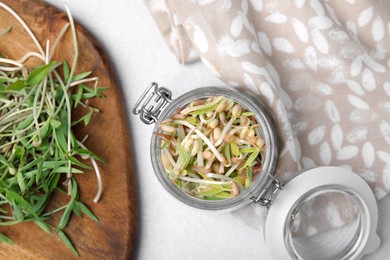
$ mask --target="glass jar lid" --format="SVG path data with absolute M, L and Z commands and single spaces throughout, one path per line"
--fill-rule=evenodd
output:
M 302 173 L 284 186 L 284 191 L 280 193 L 269 210 L 266 222 L 265 231 L 266 242 L 273 259 L 314 259 L 318 260 L 327 259 L 359 259 L 364 255 L 377 249 L 380 242 L 376 233 L 378 213 L 376 201 L 373 193 L 367 183 L 355 173 L 349 170 L 338 167 L 317 167 Z

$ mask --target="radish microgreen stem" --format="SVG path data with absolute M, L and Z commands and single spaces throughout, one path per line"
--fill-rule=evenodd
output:
M 32 31 L 20 16 L 4 3 L 0 2 L 0 7 L 9 12 L 21 25 L 34 43 L 38 51 L 30 50 L 17 60 L 10 59 L 0 55 L 0 213 L 0 226 L 7 226 L 28 221 L 34 222 L 46 232 L 55 231 L 70 249 L 78 256 L 77 250 L 64 231 L 69 222 L 72 211 L 77 215 L 85 214 L 96 222 L 96 216 L 81 201 L 77 182 L 74 174 L 83 174 L 83 169 L 91 169 L 81 161 L 89 158 L 97 176 L 97 192 L 93 202 L 98 202 L 102 194 L 102 179 L 97 160 L 102 161 L 100 157 L 89 151 L 84 143 L 85 138 L 81 141 L 77 140 L 72 130 L 72 125 L 88 125 L 93 113 L 100 110 L 88 105 L 85 100 L 96 97 L 103 97 L 104 88 L 98 88 L 98 77 L 89 77 L 90 72 L 86 72 L 75 75 L 79 53 L 76 29 L 73 18 L 67 6 L 66 10 L 69 20 L 63 27 L 52 45 L 48 39 L 44 49 Z M 60 61 L 53 60 L 55 51 L 61 44 L 64 36 L 70 27 L 74 51 L 70 67 L 66 60 Z M 54 191 L 60 194 L 64 187 L 68 202 L 53 209 L 48 210 L 49 200 Z M 72 109 L 80 103 L 87 112 L 79 119 L 72 121 Z M 35 57 L 42 64 L 35 67 L 28 67 L 24 62 Z M 62 214 L 59 222 L 55 225 L 49 224 L 48 219 L 54 214 Z M 6 236 L 0 233 L 0 242 L 14 243 Z M 8 27 L 0 31 L 1 36 L 12 32 L 12 28 Z M 93 88 L 86 85 L 93 84 Z

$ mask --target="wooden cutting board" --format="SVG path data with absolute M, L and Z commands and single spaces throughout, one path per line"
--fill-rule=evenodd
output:
M 78 250 L 82 259 L 127 259 L 133 257 L 137 227 L 137 218 L 135 184 L 135 176 L 131 153 L 127 118 L 121 91 L 117 84 L 112 70 L 107 59 L 98 43 L 81 26 L 77 25 L 77 31 L 79 47 L 79 59 L 76 71 L 93 71 L 93 75 L 99 77 L 99 85 L 110 87 L 105 93 L 107 98 L 91 100 L 92 105 L 100 109 L 101 113 L 94 114 L 87 128 L 75 130 L 77 136 L 81 137 L 88 133 L 89 138 L 85 144 L 88 148 L 105 159 L 105 164 L 99 164 L 102 173 L 103 183 L 103 195 L 100 201 L 96 204 L 92 201 L 96 193 L 97 185 L 95 174 L 91 171 L 85 174 L 76 176 L 79 183 L 81 200 L 98 216 L 99 222 L 97 223 L 86 217 L 81 218 L 73 215 L 65 231 L 69 236 Z M 0 242 L 0 259 L 78 259 L 65 245 L 55 233 L 49 234 L 45 232 L 32 223 L 24 223 L 9 227 L 1 227 L 0 232 L 11 238 L 16 244 L 10 245 Z M 18 13 L 30 27 L 44 47 L 48 38 L 53 43 L 56 37 L 68 19 L 66 14 L 50 6 L 42 1 L 34 0 L 3 0 L 2 2 L 8 5 Z M 27 34 L 15 19 L 0 7 L 0 31 L 11 25 L 12 29 L 8 34 L 0 38 L 0 53 L 9 58 L 18 59 L 30 50 L 38 50 Z M 65 59 L 71 64 L 73 57 L 73 45 L 70 30 L 61 42 L 54 58 L 60 61 Z M 29 66 L 38 64 L 38 60 L 29 60 Z M 55 204 L 64 198 L 54 198 L 50 202 Z M 56 222 L 60 216 L 56 216 L 52 221 Z M 77 118 L 78 110 L 73 114 Z

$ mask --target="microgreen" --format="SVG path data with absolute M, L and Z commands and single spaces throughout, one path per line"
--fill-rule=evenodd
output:
M 175 114 L 163 121 L 160 126 L 160 131 L 156 133 L 161 139 L 161 160 L 168 177 L 179 188 L 184 192 L 199 199 L 210 200 L 221 200 L 236 197 L 252 185 L 254 177 L 259 174 L 262 162 L 265 143 L 261 135 L 260 127 L 254 117 L 255 113 L 248 111 L 235 101 L 223 96 L 213 96 L 206 99 L 196 100 L 184 107 Z
M 36 45 L 38 50 L 29 52 L 21 59 L 17 61 L 0 56 L 0 213 L 0 226 L 9 226 L 22 222 L 33 222 L 46 232 L 55 231 L 70 249 L 78 256 L 78 251 L 64 231 L 71 219 L 73 213 L 79 216 L 84 214 L 93 220 L 99 221 L 93 213 L 86 205 L 81 202 L 77 181 L 73 174 L 82 174 L 84 169 L 92 169 L 83 160 L 90 160 L 96 173 L 98 184 L 98 190 L 93 202 L 98 201 L 102 193 L 102 185 L 100 173 L 96 160 L 103 161 L 100 157 L 91 152 L 83 143 L 76 138 L 71 127 L 82 122 L 87 127 L 97 109 L 88 105 L 84 100 L 96 97 L 104 97 L 103 92 L 106 88 L 97 88 L 98 78 L 90 77 L 92 72 L 81 72 L 75 76 L 75 68 L 77 64 L 78 50 L 75 26 L 71 14 L 67 8 L 70 23 L 65 25 L 49 50 L 50 44 L 48 40 L 45 52 L 33 33 L 17 13 L 0 1 L 0 7 L 5 9 L 18 20 Z M 52 55 L 68 28 L 71 28 L 75 53 L 71 65 L 65 60 L 59 62 L 52 59 Z M 50 211 L 47 208 L 53 192 L 60 192 L 65 190 L 68 198 L 67 202 Z M 78 119 L 72 121 L 72 107 L 83 106 L 84 114 Z M 31 57 L 36 57 L 42 61 L 42 65 L 33 68 L 23 65 Z M 59 222 L 54 226 L 46 223 L 52 214 L 61 214 Z M 6 236 L 0 233 L 0 242 L 14 243 Z M 1 34 L 8 33 L 10 29 L 1 32 Z M 93 83 L 93 87 L 87 86 Z
M 14 242 L 6 236 L 2 234 L 0 234 L 0 242 L 5 242 L 9 244 L 14 244 Z

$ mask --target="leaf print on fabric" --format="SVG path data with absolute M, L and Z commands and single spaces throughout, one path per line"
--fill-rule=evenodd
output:
M 336 14 L 334 10 L 329 4 L 326 3 L 324 4 L 327 11 L 332 20 L 339 26 L 341 27 L 341 23 Z
M 358 57 L 354 58 L 351 64 L 351 76 L 354 77 L 355 77 L 360 73 L 363 66 L 363 61 L 361 57 L 360 56 L 356 56 Z
M 324 16 L 325 14 L 324 8 L 323 7 L 320 1 L 318 0 L 311 0 L 309 1 L 310 5 L 316 14 L 320 16 Z
M 193 29 L 193 39 L 195 44 L 199 51 L 203 53 L 207 52 L 209 47 L 207 38 L 202 30 L 199 26 L 194 26 Z
M 282 156 L 286 154 L 287 153 L 289 153 L 291 157 L 294 162 L 298 162 L 297 161 L 296 153 L 294 147 L 294 142 L 292 136 L 289 136 L 288 138 L 283 145 L 283 150 L 282 148 L 281 154 Z
M 374 41 L 378 42 L 383 39 L 384 35 L 385 27 L 384 29 L 384 24 L 382 19 L 379 15 L 378 17 L 376 17 L 372 24 L 371 29 L 371 33 L 374 40 Z
M 390 101 L 385 101 L 387 102 L 383 102 L 379 103 L 379 108 L 383 111 L 390 114 Z
M 293 46 L 286 38 L 281 38 L 282 37 L 278 38 L 274 38 L 272 42 L 274 47 L 278 50 L 287 53 L 293 53 L 295 52 L 295 48 Z
M 346 21 L 346 27 L 348 31 L 349 32 L 353 39 L 357 40 L 357 31 L 356 24 L 354 22 L 350 21 Z
M 291 135 L 290 135 L 287 140 L 284 144 L 284 147 L 282 153 L 288 152 L 293 160 L 294 162 L 298 162 L 300 160 L 301 156 L 301 149 L 299 141 Z
M 358 23 L 359 27 L 362 27 L 369 23 L 373 16 L 373 7 L 369 7 L 361 12 L 358 17 Z
M 284 132 L 287 136 L 291 136 L 292 135 L 292 131 L 291 126 L 289 120 L 287 116 L 287 112 L 286 111 L 283 103 L 279 100 L 277 100 L 276 105 L 276 110 L 277 118 L 281 124 Z
M 258 35 L 259 42 L 261 47 L 264 51 L 266 53 L 270 56 L 272 55 L 272 48 L 269 40 L 267 36 L 264 32 L 259 32 Z
M 327 80 L 329 83 L 334 84 L 341 84 L 345 83 L 346 79 L 345 78 L 344 71 L 342 70 L 333 70 L 331 74 L 329 76 Z
M 246 73 L 244 73 L 243 80 L 244 84 L 249 88 L 252 89 L 256 89 L 256 86 L 252 78 Z
M 348 100 L 350 104 L 359 109 L 365 110 L 369 110 L 370 108 L 369 104 L 364 101 L 360 98 L 356 96 L 352 95 L 347 95 Z
M 251 73 L 264 76 L 266 81 L 270 82 L 268 83 L 273 83 L 273 79 L 271 77 L 269 73 L 265 68 L 257 66 L 257 65 L 250 62 L 241 62 L 241 65 L 244 70 Z
M 374 172 L 370 170 L 364 170 L 362 171 L 358 171 L 358 173 L 365 181 L 373 183 L 376 181 L 376 176 Z M 375 152 L 373 155 L 375 156 Z
M 294 103 L 294 109 L 299 112 L 302 112 L 313 111 L 317 109 L 321 106 L 321 101 L 315 97 L 313 96 L 304 96 L 296 99 Z
M 274 84 L 278 87 L 281 88 L 281 82 L 279 74 L 273 65 L 268 61 L 266 61 L 266 69 L 269 73 L 269 74 L 273 80 Z
M 253 8 L 257 11 L 262 11 L 263 9 L 263 4 L 262 0 L 250 0 L 250 2 Z
M 379 150 L 381 151 L 377 151 L 376 154 L 381 160 L 387 164 L 390 164 L 390 153 L 389 153 L 385 151 Z
M 358 147 L 353 145 L 349 145 L 349 146 L 342 147 L 339 151 L 336 152 L 336 158 L 339 160 L 348 160 L 356 156 L 357 155 L 359 151 Z
M 375 60 L 379 61 L 383 61 L 386 58 L 388 50 L 387 47 L 384 46 L 380 44 L 377 44 L 375 49 L 368 56 Z
M 253 23 L 249 22 L 248 18 L 247 17 L 246 15 L 244 21 L 243 19 L 243 24 L 246 29 L 254 36 L 256 36 L 256 33 Z
M 217 50 L 220 56 L 229 55 L 227 56 L 236 57 L 240 57 L 249 53 L 250 53 L 250 45 L 249 41 L 245 39 L 241 40 L 234 41 L 233 39 L 227 36 L 222 36 L 224 37 L 221 37 L 218 43 Z
M 368 55 L 364 55 L 363 58 L 365 64 L 370 68 L 375 71 L 379 73 L 384 73 L 385 71 L 385 67 L 375 61 L 372 57 Z
M 305 51 L 304 56 L 304 60 L 306 65 L 310 68 L 315 71 L 317 70 L 317 56 L 316 51 L 313 46 L 308 46 Z
M 307 236 L 309 237 L 316 234 L 319 233 L 318 229 L 315 227 L 311 225 L 307 228 L 306 235 Z M 332 220 L 329 220 L 330 223 Z M 333 226 L 333 223 L 332 224 Z
M 288 20 L 286 15 L 279 13 L 276 13 L 272 14 L 266 17 L 265 20 L 266 21 L 271 23 L 280 24 L 286 23 L 287 21 Z
M 347 135 L 346 138 L 350 143 L 356 143 L 367 140 L 368 128 L 363 126 L 358 126 L 350 131 Z
M 343 141 L 344 135 L 341 127 L 340 124 L 336 124 L 332 127 L 331 134 L 331 138 L 332 144 L 334 149 L 338 150 L 341 148 Z
M 347 80 L 346 83 L 350 90 L 355 94 L 360 96 L 364 96 L 365 95 L 365 91 L 364 90 L 360 85 L 359 83 L 353 80 Z
M 246 15 L 248 12 L 248 0 L 242 0 L 241 5 L 242 12 Z
M 339 207 L 335 202 L 329 202 L 329 203 L 326 208 L 326 214 L 325 212 L 326 217 L 329 221 L 334 227 L 339 227 L 345 225 L 345 223 L 342 218 L 340 214 Z M 318 232 L 314 233 L 315 234 L 319 233 Z
M 361 153 L 362 157 L 365 167 L 369 168 L 372 167 L 373 164 L 375 159 L 375 152 L 373 144 L 370 142 L 365 142 L 362 148 L 362 149 Z
M 307 120 L 303 119 L 304 120 L 301 120 L 295 123 L 292 127 L 295 133 L 301 132 L 307 130 L 309 126 L 309 124 Z
M 301 9 L 303 6 L 305 2 L 305 0 L 294 0 L 295 6 L 299 9 Z
M 298 139 L 298 138 L 295 137 L 293 138 L 294 142 L 295 154 L 296 158 L 295 156 L 295 161 L 297 162 L 301 159 L 302 155 L 302 151 L 300 143 Z M 299 168 L 300 170 L 300 165 Z
M 375 187 L 374 191 L 376 199 L 379 200 L 380 200 L 386 196 L 387 194 L 384 190 L 378 187 Z
M 387 143 L 390 144 L 390 124 L 387 122 L 383 120 L 382 120 L 379 126 L 379 130 L 382 135 Z
M 248 11 L 248 4 L 247 0 L 243 0 L 242 3 L 242 10 L 238 11 L 236 16 L 231 25 L 230 29 L 231 33 L 234 37 L 238 37 L 242 31 L 243 27 L 245 27 L 249 32 L 255 36 L 256 34 L 253 24 L 248 19 L 247 13 Z
M 320 157 L 321 162 L 325 165 L 329 165 L 331 161 L 332 157 L 332 155 L 330 147 L 328 143 L 327 142 L 323 142 L 320 147 L 319 151 Z
M 291 20 L 293 27 L 295 33 L 299 40 L 305 43 L 307 43 L 309 39 L 309 37 L 308 32 L 306 27 L 301 21 L 294 17 Z
M 289 110 L 292 109 L 293 105 L 293 100 L 291 98 L 283 88 L 279 88 L 279 96 L 286 108 L 287 109 Z
M 305 88 L 301 81 L 301 79 L 297 78 L 293 78 L 289 81 L 288 86 L 288 88 L 292 91 L 296 92 L 297 91 L 303 90 Z
M 365 90 L 370 92 L 376 89 L 376 82 L 374 78 L 373 74 L 370 69 L 365 69 L 362 76 L 362 85 Z
M 244 70 L 251 73 L 261 75 L 264 73 L 265 69 L 257 65 L 250 62 L 241 62 L 241 65 Z
M 334 123 L 336 123 L 340 122 L 340 115 L 336 106 L 333 101 L 329 100 L 328 99 L 325 103 L 325 111 L 330 120 Z
M 308 135 L 308 141 L 310 145 L 315 145 L 321 142 L 323 139 L 325 135 L 326 127 L 327 126 L 323 125 L 312 130 Z
M 265 97 L 270 104 L 272 104 L 274 100 L 274 94 L 271 85 L 267 82 L 263 82 L 260 86 L 260 90 L 261 94 Z
M 390 191 L 390 166 L 388 165 L 384 168 L 383 172 L 383 176 L 382 178 L 384 186 L 387 191 Z
M 335 71 L 337 72 L 342 70 L 343 68 L 343 61 L 339 58 L 336 56 L 331 55 L 327 55 L 318 59 L 318 66 L 319 66 L 328 70 Z
M 243 27 L 243 23 L 242 16 L 239 14 L 233 21 L 231 24 L 230 29 L 230 31 L 233 37 L 237 37 L 239 36 L 241 32 Z
M 328 54 L 329 50 L 329 46 L 328 42 L 324 36 L 319 30 L 313 29 L 312 31 L 311 29 L 311 34 L 312 40 L 314 45 L 318 51 L 324 54 Z
M 319 93 L 323 95 L 328 96 L 333 94 L 333 89 L 327 84 L 320 82 L 318 82 L 318 83 L 311 87 L 311 88 L 314 92 Z
M 203 5 L 207 5 L 214 2 L 216 0 L 197 0 L 197 4 L 202 6 Z
M 308 22 L 309 25 L 314 29 L 321 30 L 325 30 L 331 28 L 333 24 L 332 20 L 328 18 L 325 16 L 315 16 L 311 18 L 310 18 Z
M 383 87 L 387 96 L 390 96 L 390 82 L 385 82 L 383 85 Z
M 304 169 L 310 169 L 316 167 L 316 165 L 312 159 L 306 156 L 303 156 L 301 160 L 303 164 Z
M 219 6 L 224 12 L 228 12 L 231 9 L 232 5 L 232 0 L 223 0 L 225 1 L 221 1 L 219 4 Z
M 329 30 L 328 37 L 334 41 L 336 41 L 342 44 L 343 44 L 347 43 L 350 38 L 348 34 L 343 30 L 339 28 L 333 28 Z
M 302 61 L 296 58 L 290 58 L 292 59 L 288 59 L 283 62 L 283 66 L 288 68 L 291 69 L 298 70 L 302 70 L 306 68 L 305 64 L 302 63 Z
M 358 109 L 351 111 L 349 115 L 349 119 L 352 123 L 361 124 L 369 124 L 375 121 L 377 116 L 377 114 L 373 111 L 366 109 L 367 110 Z
M 261 52 L 259 43 L 257 41 L 253 41 L 255 42 L 252 42 L 250 48 L 251 46 L 251 50 L 253 50 L 255 52 L 260 54 Z

